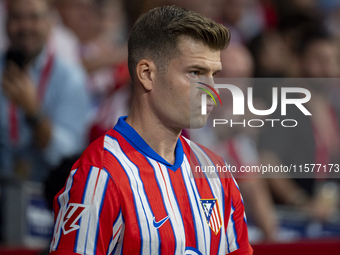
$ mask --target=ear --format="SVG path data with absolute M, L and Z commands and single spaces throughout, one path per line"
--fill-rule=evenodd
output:
M 139 61 L 136 67 L 136 74 L 139 81 L 141 83 L 145 90 L 149 91 L 152 90 L 154 81 L 156 68 L 155 64 L 152 61 L 144 59 L 140 61 Z

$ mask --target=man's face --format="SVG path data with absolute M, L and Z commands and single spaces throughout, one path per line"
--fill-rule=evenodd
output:
M 201 115 L 201 95 L 206 93 L 196 87 L 203 87 L 197 83 L 198 81 L 206 83 L 213 86 L 213 76 L 221 70 L 220 51 L 213 50 L 198 41 L 185 37 L 181 37 L 178 43 L 179 54 L 169 62 L 168 68 L 165 74 L 158 72 L 156 74 L 156 82 L 155 87 L 152 91 L 152 100 L 159 119 L 168 126 L 174 128 L 198 128 L 202 127 L 206 124 L 208 115 Z M 214 104 L 211 98 L 207 96 L 207 113 L 211 112 Z
M 8 8 L 7 29 L 8 36 L 11 44 L 11 48 L 18 50 L 20 50 L 30 58 L 36 56 L 40 52 L 47 40 L 49 30 L 48 9 L 46 2 L 42 0 L 10 0 Z

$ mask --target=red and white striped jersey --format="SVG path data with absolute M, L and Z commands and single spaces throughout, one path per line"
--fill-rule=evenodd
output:
M 216 174 L 207 178 L 206 173 L 201 173 L 203 178 L 193 178 L 192 171 L 194 165 L 225 165 L 223 159 L 204 148 L 182 137 L 178 140 L 175 152 L 175 163 L 171 165 L 158 155 L 138 134 L 133 128 L 126 123 L 124 118 L 120 118 L 116 126 L 90 145 L 73 167 L 64 188 L 56 195 L 54 202 L 55 223 L 53 236 L 50 248 L 50 254 L 176 254 L 252 254 L 252 249 L 248 241 L 247 228 L 243 202 L 235 180 L 231 178 L 219 178 Z

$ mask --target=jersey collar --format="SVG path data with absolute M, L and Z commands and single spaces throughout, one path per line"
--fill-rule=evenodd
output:
M 132 146 L 137 150 L 151 158 L 167 166 L 170 170 L 176 171 L 181 165 L 183 161 L 183 148 L 180 139 L 178 139 L 175 150 L 175 163 L 172 165 L 169 163 L 153 150 L 143 139 L 126 121 L 127 116 L 122 116 L 124 117 L 120 117 L 117 123 L 113 129 L 117 131 L 127 139 Z

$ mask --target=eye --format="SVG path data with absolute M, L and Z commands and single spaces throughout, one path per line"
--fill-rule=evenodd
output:
M 189 75 L 194 78 L 197 78 L 200 74 L 200 72 L 198 71 L 192 71 L 188 73 L 190 74 Z

